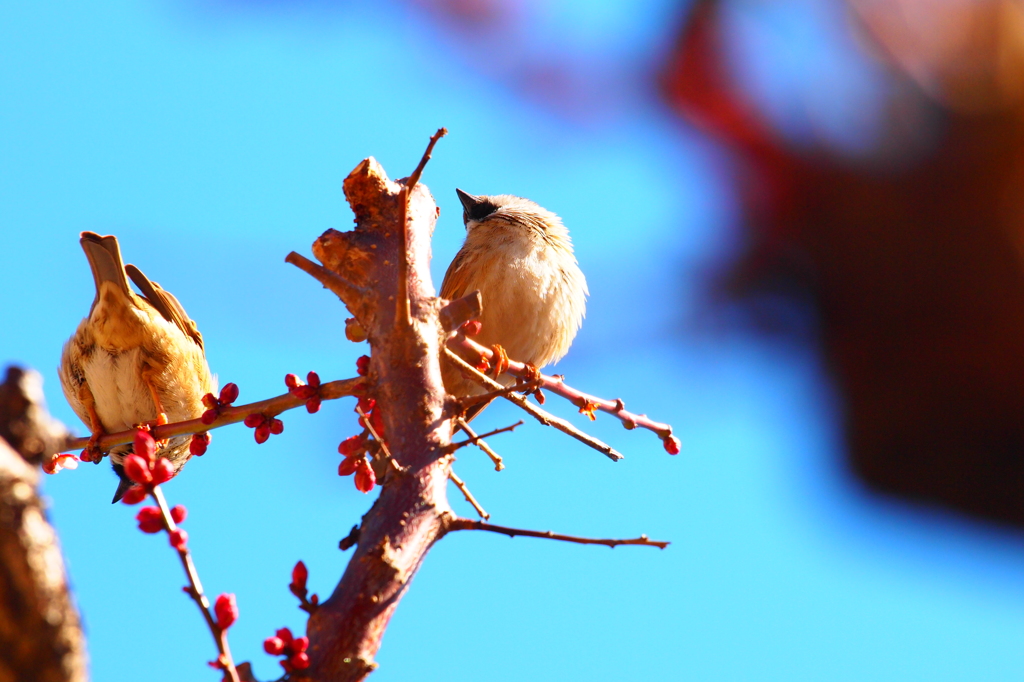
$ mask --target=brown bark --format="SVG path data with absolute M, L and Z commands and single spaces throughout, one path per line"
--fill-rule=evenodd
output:
M 41 400 L 41 391 L 27 390 L 40 383 L 37 373 L 13 369 L 8 371 L 8 380 L 0 389 L 0 430 L 12 438 L 25 452 L 16 452 L 4 438 L 0 438 L 0 682 L 31 680 L 39 682 L 79 682 L 87 679 L 86 658 L 79 618 L 68 591 L 62 557 L 55 532 L 46 519 L 45 510 L 37 491 L 39 469 L 27 463 L 22 454 L 38 460 L 54 438 L 64 438 L 64 428 L 50 418 Z
M 443 533 L 451 512 L 445 495 L 451 459 L 444 452 L 451 439 L 451 423 L 445 413 L 445 395 L 439 367 L 441 328 L 438 319 L 439 304 L 429 278 L 430 240 L 438 209 L 426 187 L 416 184 L 410 194 L 406 213 L 403 185 L 389 180 L 380 165 L 371 157 L 360 163 L 344 182 L 344 191 L 356 217 L 356 230 L 343 233 L 329 229 L 313 245 L 313 254 L 340 278 L 327 285 L 341 297 L 367 334 L 373 351 L 368 390 L 382 411 L 388 448 L 403 470 L 390 473 L 374 506 L 362 519 L 357 549 L 333 594 L 312 615 L 308 624 L 311 666 L 303 673 L 314 680 L 361 680 L 377 666 L 373 660 L 388 622 L 429 548 Z M 403 241 L 407 241 L 407 285 L 410 319 L 405 320 L 400 279 Z

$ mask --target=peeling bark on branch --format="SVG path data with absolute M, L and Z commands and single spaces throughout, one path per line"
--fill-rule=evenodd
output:
M 430 239 L 438 210 L 427 188 L 417 183 L 409 194 L 407 211 L 403 204 L 403 183 L 389 180 L 381 166 L 371 157 L 360 163 L 344 181 L 344 191 L 356 217 L 356 228 L 350 232 L 326 231 L 313 245 L 313 254 L 329 269 L 354 286 L 345 291 L 363 290 L 364 295 L 342 297 L 367 334 L 373 352 L 368 389 L 382 412 L 388 448 L 404 471 L 390 474 L 379 497 L 361 524 L 357 549 L 333 594 L 319 606 L 308 622 L 311 666 L 304 674 L 315 679 L 361 680 L 377 666 L 372 662 L 387 623 L 429 548 L 444 533 L 444 520 L 451 514 L 445 494 L 451 459 L 444 453 L 451 440 L 451 422 L 445 416 L 445 394 L 439 367 L 440 328 L 438 320 L 439 305 L 429 277 Z M 407 290 L 412 324 L 396 319 L 397 299 Z M 407 286 L 399 286 L 402 241 L 407 228 Z

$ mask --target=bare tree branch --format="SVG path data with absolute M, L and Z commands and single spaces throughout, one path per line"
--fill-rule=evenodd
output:
M 591 412 L 598 410 L 611 414 L 622 421 L 626 429 L 643 428 L 655 433 L 664 441 L 667 450 L 672 440 L 678 443 L 673 435 L 671 425 L 653 421 L 645 415 L 632 413 L 625 410 L 624 402 L 620 399 L 609 400 L 600 398 L 575 389 L 564 383 L 564 378 L 539 374 L 535 368 L 509 358 L 507 373 L 527 381 L 537 380 L 540 387 L 566 398 L 584 412 Z M 452 351 L 462 349 L 470 353 L 476 353 L 489 362 L 496 359 L 492 350 L 477 343 L 459 332 L 448 340 L 447 345 Z
M 613 461 L 621 460 L 623 456 L 608 445 L 578 429 L 566 421 L 549 413 L 542 409 L 528 402 L 524 397 L 511 393 L 503 396 L 537 419 L 542 424 L 553 427 L 574 438 L 603 454 Z M 499 391 L 504 388 L 500 384 L 483 374 L 467 363 L 463 359 L 446 347 L 445 352 L 448 359 L 457 364 L 466 376 L 473 379 L 491 391 Z
M 495 466 L 495 471 L 501 471 L 505 468 L 502 457 L 495 452 L 483 439 L 476 442 L 477 447 L 483 451 L 491 459 Z M 460 417 L 456 420 L 456 424 L 469 438 L 476 438 L 477 435 L 465 419 Z
M 150 432 L 154 439 L 161 440 L 179 436 L 200 433 L 243 421 L 249 414 L 260 414 L 275 415 L 305 405 L 306 399 L 297 397 L 289 392 L 279 396 L 243 405 L 221 408 L 216 420 L 209 424 L 204 424 L 200 418 L 153 427 Z M 363 394 L 367 381 L 361 377 L 339 380 L 321 384 L 318 394 L 322 400 L 330 400 L 348 396 L 358 396 Z M 116 445 L 133 442 L 136 429 L 103 435 L 98 441 L 99 450 L 105 451 Z M 59 450 L 75 450 L 85 448 L 89 443 L 89 437 L 72 439 L 63 443 Z
M 632 539 L 608 539 L 588 538 L 558 534 L 548 531 L 540 531 L 512 528 L 464 518 L 456 518 L 449 521 L 447 527 L 447 531 L 470 530 L 476 530 L 492 532 L 506 535 L 510 537 L 522 536 L 549 539 L 579 544 L 594 545 L 604 545 L 612 548 L 622 545 L 632 545 L 656 547 L 662 549 L 666 548 L 670 543 L 666 541 L 652 541 L 645 535 Z

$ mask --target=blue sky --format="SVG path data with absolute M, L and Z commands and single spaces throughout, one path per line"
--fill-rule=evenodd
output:
M 0 360 L 26 363 L 43 371 L 53 414 L 83 431 L 60 394 L 55 371 L 61 347 L 92 302 L 91 277 L 76 237 L 83 229 L 119 235 L 126 258 L 178 296 L 205 335 L 210 363 L 222 382 L 235 381 L 245 402 L 282 392 L 284 374 L 317 370 L 325 380 L 348 377 L 364 347 L 343 340 L 344 308 L 310 279 L 282 261 L 290 249 L 305 253 L 322 230 L 351 225 L 340 182 L 364 156 L 374 155 L 394 178 L 410 173 L 435 128 L 448 127 L 423 178 L 441 206 L 432 272 L 439 278 L 463 237 L 455 186 L 474 193 L 520 193 L 559 213 L 571 231 L 592 294 L 583 330 L 559 370 L 578 386 L 675 424 L 684 453 L 669 458 L 651 434 L 625 431 L 610 419 L 585 424 L 569 405 L 550 404 L 627 455 L 617 464 L 535 423 L 492 441 L 509 466 L 499 475 L 479 453 L 463 452 L 456 467 L 497 523 L 592 536 L 648 535 L 674 543 L 666 550 L 596 548 L 470 533 L 449 536 L 433 549 L 386 633 L 374 680 L 908 680 L 1017 679 L 1022 664 L 1024 557 L 1019 534 L 873 497 L 848 479 L 843 467 L 840 406 L 812 346 L 774 344 L 698 324 L 702 276 L 736 249 L 737 229 L 728 158 L 670 116 L 657 100 L 649 73 L 671 38 L 682 12 L 667 0 L 523 3 L 511 46 L 439 21 L 413 3 L 186 1 L 79 3 L 37 1 L 0 4 L 0 222 L 7 259 L 0 273 Z M 190 542 L 208 593 L 236 592 L 242 614 L 230 637 L 237 660 L 252 660 L 261 680 L 280 674 L 260 643 L 281 625 L 301 630 L 305 619 L 286 588 L 295 560 L 307 562 L 312 590 L 329 595 L 349 558 L 336 545 L 372 501 L 335 475 L 337 442 L 356 431 L 351 401 L 335 401 L 316 415 L 287 413 L 284 433 L 259 447 L 242 425 L 217 431 L 210 451 L 165 488 L 170 501 L 188 506 Z M 87 629 L 94 679 L 217 679 L 205 664 L 215 653 L 194 606 L 179 590 L 184 576 L 165 538 L 138 533 L 130 508 L 109 505 L 116 481 L 106 465 L 63 473 L 44 482 Z M 849 116 L 869 135 L 873 124 L 850 103 L 877 98 L 877 82 L 799 20 L 808 3 L 790 2 L 775 23 L 740 14 L 735 33 L 770 54 L 760 62 L 739 49 L 736 64 L 782 127 L 798 140 L 803 127 L 782 96 L 839 73 L 847 89 L 808 116 L 828 122 L 839 148 L 851 148 Z M 567 63 L 561 96 L 522 75 Z M 480 420 L 499 427 L 519 417 L 503 406 Z M 472 512 L 452 489 L 452 504 L 467 516 Z

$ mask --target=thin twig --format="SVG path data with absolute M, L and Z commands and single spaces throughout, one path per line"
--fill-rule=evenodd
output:
M 533 381 L 523 382 L 521 381 L 514 385 L 490 392 L 460 398 L 459 402 L 464 409 L 467 409 L 481 403 L 487 403 L 496 398 L 501 397 L 506 397 L 510 394 L 516 392 L 527 394 L 539 387 L 541 383 L 539 379 Z
M 538 379 L 540 388 L 546 389 L 567 399 L 579 408 L 590 406 L 612 415 L 621 420 L 626 429 L 633 429 L 639 427 L 652 431 L 666 442 L 673 437 L 671 425 L 654 421 L 642 414 L 636 414 L 626 411 L 622 399 L 608 400 L 584 393 L 565 384 L 562 378 L 540 374 L 539 378 L 536 371 L 523 363 L 510 359 L 507 373 L 524 380 Z M 463 334 L 459 333 L 452 336 L 446 343 L 451 350 L 463 350 L 469 353 L 478 353 L 490 362 L 494 356 L 492 350 L 477 343 Z
M 449 478 L 462 493 L 469 504 L 472 505 L 479 515 L 486 520 L 491 517 L 482 507 L 468 489 L 463 480 L 452 471 L 449 471 Z
M 211 611 L 210 603 L 204 592 L 187 544 L 177 550 L 190 585 L 186 591 L 195 602 L 200 610 L 214 639 L 220 655 L 219 659 L 224 660 L 225 670 L 233 682 L 241 682 L 234 664 L 227 640 L 226 631 L 219 627 Z M 174 532 L 177 528 L 161 489 L 158 485 L 153 487 L 151 494 L 159 509 L 166 529 L 168 533 Z
M 293 251 L 285 257 L 285 262 L 292 264 L 307 273 L 340 298 L 350 310 L 355 310 L 357 302 L 366 299 L 369 295 L 369 291 L 364 287 L 354 284 L 339 274 L 316 263 Z
M 355 408 L 356 413 L 361 417 L 361 422 L 364 426 L 365 431 L 368 432 L 373 439 L 377 444 L 394 470 L 399 473 L 403 473 L 406 469 L 400 465 L 391 454 L 388 448 L 379 434 L 375 431 L 366 415 L 357 404 Z
M 525 422 L 521 420 L 516 423 L 509 426 L 496 429 L 480 435 L 472 435 L 467 440 L 456 443 L 451 443 L 445 448 L 447 452 L 451 453 L 463 447 L 470 445 L 479 444 L 485 438 L 505 432 L 510 432 Z
M 495 452 L 483 439 L 476 442 L 477 447 L 483 451 L 491 459 L 495 466 L 495 471 L 501 471 L 505 468 L 502 457 Z M 460 417 L 455 421 L 458 427 L 471 438 L 476 438 L 477 434 L 473 430 L 465 419 Z
M 512 528 L 464 518 L 456 518 L 449 521 L 447 525 L 446 531 L 465 530 L 480 530 L 502 534 L 512 537 L 520 536 L 542 538 L 587 545 L 603 545 L 613 548 L 620 545 L 626 545 L 649 546 L 664 549 L 671 543 L 667 541 L 652 541 L 645 535 L 631 539 L 608 539 L 588 538 L 558 534 L 548 531 L 540 531 Z
M 150 432 L 155 440 L 165 440 L 173 437 L 196 434 L 243 421 L 248 415 L 259 413 L 274 415 L 305 405 L 307 399 L 299 398 L 289 392 L 272 398 L 243 405 L 221 408 L 216 421 L 205 425 L 200 418 L 153 427 Z M 366 381 L 362 376 L 356 378 L 332 381 L 321 385 L 318 394 L 321 400 L 331 400 L 343 397 L 361 395 L 365 389 Z M 97 444 L 101 451 L 106 451 L 117 445 L 132 442 L 136 433 L 135 429 L 108 434 L 99 438 Z M 89 444 L 89 437 L 72 439 L 64 443 L 62 450 L 76 450 L 84 448 Z
M 503 397 L 514 403 L 534 417 L 542 424 L 551 426 L 604 454 L 615 462 L 624 457 L 610 446 L 578 429 L 566 421 L 549 413 L 527 401 L 524 397 L 512 393 Z M 504 388 L 492 379 L 483 374 L 467 363 L 450 349 L 446 347 L 445 352 L 447 357 L 458 365 L 466 376 L 476 381 L 490 390 L 497 390 Z
M 432 151 L 437 141 L 447 133 L 447 129 L 442 127 L 431 137 L 427 147 L 419 163 L 413 173 L 406 181 L 400 195 L 401 207 L 401 230 L 399 243 L 397 292 L 396 297 L 396 309 L 395 318 L 396 322 L 407 326 L 411 325 L 411 317 L 410 302 L 408 292 L 408 270 L 409 266 L 408 247 L 408 210 L 409 198 L 413 189 L 418 182 L 427 163 L 431 157 Z

